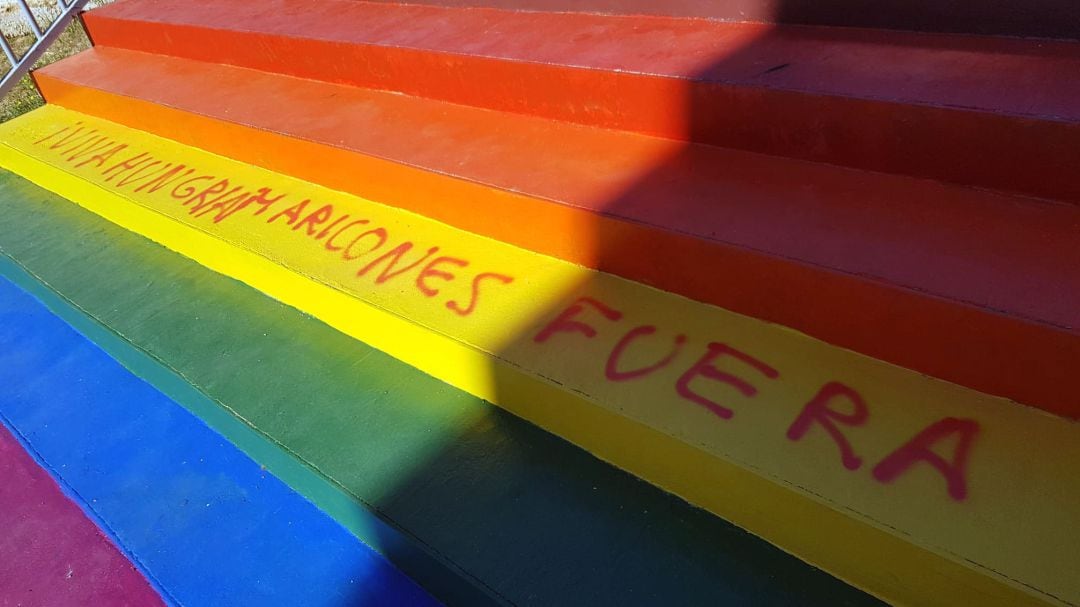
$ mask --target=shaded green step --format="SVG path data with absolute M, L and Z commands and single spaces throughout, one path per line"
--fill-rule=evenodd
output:
M 653 604 L 858 605 L 876 600 L 727 523 L 602 462 L 578 448 L 472 396 L 452 388 L 251 289 L 109 223 L 13 175 L 1 174 L 0 271 L 27 287 L 131 369 L 189 408 L 445 600 L 464 604 L 486 599 L 515 604 L 558 605 Z

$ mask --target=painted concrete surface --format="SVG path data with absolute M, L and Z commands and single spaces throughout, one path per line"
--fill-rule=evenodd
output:
M 36 72 L 36 80 L 49 102 L 209 151 L 417 213 L 455 227 L 804 332 L 823 341 L 985 393 L 1005 397 L 1067 417 L 1080 418 L 1080 404 L 1068 387 L 1080 366 L 1080 278 L 1074 270 L 1080 263 L 1080 208 L 965 187 L 658 138 L 213 63 L 104 47 Z M 1073 185 L 1070 157 L 1057 154 Z
M 164 604 L 156 590 L 127 558 L 34 459 L 7 427 L 0 424 L 0 566 L 0 606 L 68 607 L 78 605 L 93 605 L 103 607 L 150 607 Z M 11 387 L 6 386 L 0 394 L 0 402 L 8 399 L 4 395 Z M 11 320 L 0 312 L 0 323 Z
M 1078 500 L 1071 454 L 1080 448 L 1074 423 L 824 344 L 795 332 L 462 232 L 430 220 L 268 172 L 64 110 L 46 109 L 5 130 L 5 162 L 110 219 L 301 308 L 337 328 L 462 389 L 498 404 L 712 511 L 771 539 L 809 560 L 888 592 L 917 592 L 910 582 L 897 583 L 897 566 L 913 576 L 926 569 L 951 569 L 965 584 L 927 580 L 924 595 L 941 599 L 948 592 L 980 592 L 1009 600 L 1000 589 L 1032 593 L 1031 600 L 1067 600 L 1079 591 L 1072 561 L 1046 560 L 1046 553 L 1065 554 L 1078 523 L 1067 507 Z M 1044 512 L 1038 520 L 1016 525 L 1018 512 Z M 846 539 L 860 533 L 856 551 Z
M 1080 201 L 1080 187 L 1070 172 L 1079 155 L 1080 112 L 1073 101 L 1080 92 L 1080 44 L 1073 42 L 826 28 L 789 27 L 740 22 L 450 8 L 341 0 L 322 0 L 314 11 L 309 3 L 234 0 L 212 12 L 185 0 L 121 2 L 86 16 L 91 36 L 99 45 L 249 67 L 263 71 L 399 92 L 477 106 L 764 153 L 1072 201 Z M 209 80 L 197 89 L 227 94 L 219 84 Z M 251 103 L 243 115 L 258 114 Z
M 338 332 L 320 322 L 134 235 L 7 173 L 2 180 L 3 209 L 10 222 L 0 223 L 0 250 L 23 266 L 15 273 L 33 272 L 33 285 L 46 284 L 59 307 L 75 306 L 122 344 L 109 352 L 159 385 L 169 383 L 150 367 L 164 367 L 213 399 L 211 405 L 258 432 L 319 474 L 289 481 L 360 535 L 365 532 L 356 511 L 372 511 L 503 602 L 527 605 L 745 604 L 764 605 L 872 605 L 877 601 L 738 528 L 632 477 L 539 429 Z M 338 503 L 318 491 L 329 484 L 346 491 L 353 501 Z M 230 441 L 244 441 L 235 427 L 225 431 Z M 183 390 L 169 391 L 172 396 L 191 406 Z M 272 457 L 258 458 L 275 472 L 279 469 Z M 371 539 L 377 546 L 394 539 L 388 536 Z M 402 567 L 416 564 L 405 554 Z
M 190 605 L 437 605 L 435 600 L 359 540 L 186 411 L 132 374 L 24 292 L 6 280 L 0 282 L 0 384 L 4 384 L 0 414 L 38 456 L 93 513 L 156 581 L 173 602 Z M 19 559 L 18 546 L 11 546 L 4 557 Z M 134 592 L 125 596 L 133 604 L 142 604 Z M 72 602 L 66 604 L 118 604 L 114 602 Z M 75 575 L 84 575 L 74 560 Z

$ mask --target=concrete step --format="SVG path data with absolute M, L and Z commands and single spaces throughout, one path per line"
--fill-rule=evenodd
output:
M 975 34 L 1080 39 L 1080 6 L 1070 0 L 998 0 L 992 3 L 969 0 L 942 2 L 935 0 L 882 0 L 875 2 L 859 0 L 669 0 L 662 2 L 647 0 L 412 0 L 408 4 L 460 7 L 483 7 L 525 11 L 580 12 L 602 14 L 651 15 L 703 18 L 724 21 L 745 21 L 769 23 L 838 26 Z M 399 0 L 375 0 L 389 4 L 400 4 Z
M 228 64 L 590 125 L 1043 197 L 1080 202 L 1080 181 L 1074 177 L 1080 158 L 1080 43 L 855 29 L 780 26 L 688 19 L 452 8 L 338 0 L 323 0 L 315 11 L 308 2 L 243 0 L 215 4 L 212 10 L 187 0 L 127 0 L 86 14 L 85 21 L 94 43 L 100 45 Z
M 236 159 L 407 209 L 468 231 L 799 330 L 824 341 L 991 394 L 1003 396 L 1073 419 L 1080 413 L 1070 382 L 1080 373 L 1080 231 L 1078 208 L 943 184 L 657 138 L 222 65 L 100 47 L 35 73 L 39 85 L 49 102 L 114 121 Z M 66 149 L 94 134 L 61 134 L 46 145 Z
M 506 409 L 622 468 L 890 602 L 929 604 L 1069 604 L 1080 596 L 1070 544 L 1079 531 L 1072 510 L 1080 489 L 1073 481 L 1080 456 L 1076 423 L 844 350 L 787 329 L 473 234 L 395 208 L 274 173 L 85 115 L 50 106 L 0 128 L 3 166 L 116 223 L 289 304 L 435 378 Z M 5 254 L 26 264 L 43 256 L 53 260 L 34 271 L 94 285 L 90 306 L 121 336 L 142 325 L 153 357 L 203 369 L 200 386 L 273 395 L 254 423 L 282 444 L 299 441 L 309 453 L 335 454 L 367 422 L 356 408 L 312 408 L 310 395 L 321 394 L 330 378 L 364 374 L 366 356 L 337 356 L 333 340 L 306 341 L 305 356 L 328 362 L 310 367 L 268 367 L 258 353 L 233 357 L 218 324 L 203 327 L 200 318 L 247 327 L 253 318 L 227 306 L 185 307 L 189 315 L 166 314 L 186 296 L 161 297 L 148 314 L 138 314 L 101 286 L 104 275 L 125 282 L 146 247 L 106 259 L 78 248 L 101 228 L 78 232 L 48 224 L 43 208 L 9 212 L 2 243 Z M 81 124 L 107 138 L 93 149 L 58 142 Z M 154 301 L 153 287 L 179 281 L 166 272 L 140 285 L 138 302 Z M 537 567 L 521 566 L 506 588 L 540 580 Z M 377 436 L 395 445 L 403 439 L 393 424 L 370 426 Z M 336 438 L 326 439 L 311 424 L 330 424 Z M 287 331 L 274 333 L 282 347 L 297 339 Z M 357 391 L 385 404 L 387 391 Z M 58 261 L 52 253 L 70 245 L 76 253 Z M 565 510 L 558 504 L 540 510 L 561 519 Z M 338 474 L 364 482 L 348 464 Z M 200 373 L 184 371 L 178 374 L 194 382 Z M 300 422 L 285 410 L 308 412 Z M 232 383 L 246 367 L 248 382 Z M 440 475 L 438 483 L 453 483 L 454 475 Z M 484 554 L 471 543 L 465 553 Z M 184 285 L 210 284 L 185 278 Z
M 41 370 L 11 363 L 0 370 L 8 392 L 34 396 L 0 400 L 0 411 L 11 414 L 116 529 L 122 531 L 182 604 L 277 605 L 411 605 L 423 602 L 376 592 L 395 590 L 394 576 L 348 549 L 355 534 L 448 605 L 699 605 L 732 604 L 872 607 L 880 602 L 752 535 L 599 460 L 546 432 L 239 283 L 152 243 L 10 173 L 0 172 L 0 207 L 9 221 L 0 224 L 0 313 L 27 306 L 3 287 L 13 279 L 95 344 L 72 347 L 70 329 L 59 329 L 67 346 L 45 360 L 66 360 L 46 382 Z M 0 330 L 0 358 L 9 363 L 52 342 L 40 326 L 63 322 L 6 315 Z M 302 496 L 284 494 L 279 478 Z M 78 371 L 87 362 L 99 363 L 86 374 Z M 33 398 L 63 391 L 55 400 Z M 174 549 L 186 537 L 188 550 Z M 318 520 L 330 516 L 340 527 Z

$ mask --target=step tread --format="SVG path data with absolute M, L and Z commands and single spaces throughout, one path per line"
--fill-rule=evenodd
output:
M 254 0 L 240 0 L 217 4 L 212 11 L 186 0 L 128 1 L 93 11 L 94 20 L 143 21 L 299 39 L 315 39 L 343 45 L 368 45 L 666 77 L 674 79 L 712 82 L 985 111 L 1072 122 L 1080 121 L 1080 42 L 950 35 L 864 29 L 774 25 L 649 16 L 623 16 L 410 5 L 350 0 L 324 0 L 316 12 L 305 0 L 288 0 L 271 4 Z M 321 69 L 326 79 L 348 82 L 353 65 L 332 62 Z M 229 62 L 227 52 L 219 60 Z
M 1073 332 L 1080 330 L 1080 247 L 1080 212 L 1074 207 L 920 180 L 643 136 L 220 65 L 100 47 L 41 70 L 38 76 L 101 90 L 392 161 L 598 213 L 892 284 Z

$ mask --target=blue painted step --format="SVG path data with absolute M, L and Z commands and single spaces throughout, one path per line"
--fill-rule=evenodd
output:
M 242 606 L 438 605 L 425 591 L 346 530 L 181 407 L 132 374 L 9 281 L 0 280 L 0 418 L 77 499 L 131 557 L 179 604 Z

